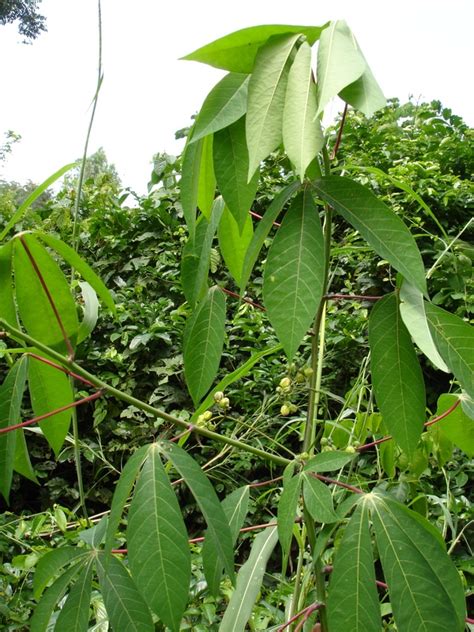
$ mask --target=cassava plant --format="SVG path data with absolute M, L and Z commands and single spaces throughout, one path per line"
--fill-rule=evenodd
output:
M 181 279 L 189 314 L 183 342 L 184 376 L 196 410 L 188 423 L 97 378 L 75 361 L 77 346 L 94 330 L 97 296 L 113 315 L 113 299 L 93 270 L 65 243 L 40 231 L 18 234 L 0 248 L 0 324 L 9 345 L 5 355 L 10 367 L 0 391 L 0 490 L 7 501 L 14 471 L 34 479 L 22 427 L 37 423 L 57 455 L 68 432 L 73 408 L 100 396 L 113 396 L 163 421 L 162 437 L 138 449 L 123 468 L 108 515 L 82 532 L 80 545 L 55 548 L 41 557 L 33 579 L 37 604 L 30 630 L 88 630 L 91 594 L 97 578 L 111 628 L 116 631 L 179 630 L 189 597 L 191 562 L 187 531 L 174 487 L 180 479 L 189 489 L 207 524 L 201 558 L 209 595 L 219 595 L 225 576 L 234 586 L 218 627 L 223 632 L 246 629 L 270 559 L 279 544 L 281 575 L 290 578 L 294 590 L 278 629 L 369 632 L 382 629 L 388 622 L 402 632 L 464 630 L 466 613 L 462 580 L 446 549 L 441 533 L 420 513 L 400 502 L 387 485 L 355 478 L 360 458 L 386 444 L 397 447 L 409 463 L 416 461 L 425 426 L 439 422 L 439 433 L 469 454 L 473 454 L 473 333 L 466 322 L 430 303 L 423 261 L 415 239 L 398 216 L 365 187 L 332 166 L 343 135 L 343 120 L 335 147 L 329 148 L 321 124 L 325 106 L 336 96 L 369 117 L 386 103 L 351 31 L 342 20 L 319 27 L 271 25 L 239 30 L 190 54 L 185 59 L 211 64 L 228 72 L 208 95 L 190 132 L 182 159 L 181 205 L 189 236 L 182 254 Z M 335 258 L 332 237 L 343 222 L 355 229 L 377 255 L 396 271 L 393 291 L 375 302 L 369 321 L 370 366 L 373 392 L 379 413 L 368 403 L 366 413 L 338 425 L 349 437 L 343 449 L 331 449 L 332 423 L 321 399 L 328 301 Z M 290 363 L 310 339 L 306 414 L 301 426 L 301 445 L 290 459 L 275 440 L 273 449 L 266 449 L 214 427 L 209 410 L 214 404 L 224 411 L 230 407 L 224 389 L 245 376 L 263 356 L 282 352 Z M 245 562 L 236 575 L 233 552 L 248 510 L 250 485 L 238 488 L 220 502 L 210 481 L 184 446 L 192 432 L 232 451 L 251 454 L 281 470 L 271 484 L 278 499 L 277 520 L 261 526 Z M 263 307 L 281 344 L 256 351 L 246 362 L 215 384 L 225 341 L 227 294 L 250 302 L 245 293 L 254 267 L 270 242 L 263 266 Z M 256 222 L 250 213 L 257 190 L 261 162 L 282 145 L 295 173 Z M 442 401 L 435 417 L 427 422 L 423 376 L 413 342 L 437 369 L 454 374 L 453 392 Z M 239 292 L 210 282 L 211 253 L 217 233 L 220 251 Z M 34 418 L 18 422 L 27 386 Z M 70 285 L 57 260 L 71 265 L 82 283 Z M 72 380 L 92 392 L 75 400 Z M 283 394 L 291 389 L 291 379 L 285 376 L 278 387 Z M 83 304 L 83 319 L 78 318 L 77 296 Z M 291 405 L 282 403 L 282 416 L 291 414 Z M 169 429 L 175 426 L 183 432 L 170 439 Z M 126 506 L 126 530 L 120 531 Z

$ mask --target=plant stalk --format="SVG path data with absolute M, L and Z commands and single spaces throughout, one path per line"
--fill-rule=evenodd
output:
M 63 356 L 59 353 L 11 325 L 5 320 L 0 317 L 0 325 L 13 339 L 22 340 L 29 345 L 38 349 L 67 369 L 87 380 L 97 388 L 112 395 L 117 399 L 124 402 L 165 421 L 184 429 L 191 430 L 195 433 L 220 443 L 224 443 L 253 454 L 266 461 L 270 461 L 281 466 L 287 466 L 292 460 L 273 454 L 240 441 L 220 434 L 199 426 L 192 425 L 119 390 L 103 381 L 87 371 L 73 361 Z

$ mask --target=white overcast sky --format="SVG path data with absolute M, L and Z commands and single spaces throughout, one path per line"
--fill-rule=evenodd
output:
M 345 19 L 355 34 L 368 61 L 386 96 L 427 100 L 438 99 L 473 126 L 474 122 L 472 67 L 474 59 L 474 0 L 325 0 L 241 0 L 234 2 L 222 0 L 102 0 L 104 78 L 90 145 L 91 152 L 103 145 L 110 161 L 115 163 L 124 185 L 143 193 L 150 175 L 152 155 L 157 152 L 179 153 L 183 144 L 174 140 L 174 131 L 187 125 L 210 89 L 222 76 L 221 71 L 193 62 L 177 61 L 180 57 L 225 34 L 247 26 L 272 23 L 320 25 L 331 19 Z M 0 138 L 8 128 L 18 132 L 22 139 L 0 174 L 3 178 L 23 182 L 29 179 L 39 183 L 64 164 L 81 156 L 97 75 L 97 0 L 43 0 L 39 8 L 47 19 L 48 30 L 30 45 L 24 45 L 14 26 L 0 27 Z

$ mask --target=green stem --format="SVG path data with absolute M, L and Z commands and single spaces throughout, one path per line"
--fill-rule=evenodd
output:
M 102 66 L 102 28 L 101 5 L 101 0 L 98 0 L 98 33 L 99 37 L 98 58 L 98 74 L 96 90 L 93 98 L 91 114 L 87 131 L 77 188 L 74 208 L 72 236 L 72 246 L 75 251 L 77 248 L 77 224 L 83 184 L 85 172 L 88 148 L 97 106 L 98 98 L 103 79 Z M 74 269 L 71 272 L 71 278 L 74 278 Z
M 291 462 L 289 459 L 273 454 L 240 441 L 203 428 L 188 423 L 117 389 L 98 378 L 84 369 L 73 361 L 9 324 L 6 320 L 0 318 L 0 325 L 12 338 L 21 340 L 41 351 L 49 357 L 54 359 L 58 364 L 84 378 L 97 388 L 106 392 L 118 399 L 136 407 L 154 416 L 184 429 L 190 430 L 217 442 L 227 444 L 246 452 L 252 453 L 266 461 L 270 461 L 281 466 L 286 466 Z
M 80 503 L 84 518 L 88 521 L 88 514 L 86 506 L 82 471 L 81 458 L 80 441 L 78 425 L 77 408 L 71 408 L 72 414 L 73 444 L 74 456 Z M 74 379 L 70 375 L 69 380 L 73 395 L 73 399 L 75 399 L 75 388 Z
M 326 592 L 325 581 L 322 562 L 320 557 L 315 562 L 315 572 L 316 594 L 316 601 L 321 604 L 319 611 L 320 622 L 321 626 L 321 632 L 327 632 L 328 628 L 326 608 L 325 604 L 326 602 Z
M 295 582 L 295 586 L 293 592 L 293 598 L 289 614 L 289 619 L 293 619 L 292 618 L 297 610 L 300 596 L 302 568 L 303 564 L 306 538 L 306 527 L 303 523 L 301 538 L 302 536 L 302 545 L 299 550 L 298 560 L 297 565 Z

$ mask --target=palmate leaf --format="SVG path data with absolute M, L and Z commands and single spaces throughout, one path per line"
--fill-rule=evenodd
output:
M 59 632 L 66 629 L 72 632 L 88 632 L 89 614 L 92 586 L 93 559 L 91 559 L 83 569 L 72 587 L 66 600 L 62 607 L 56 622 L 55 629 Z
M 247 179 L 249 162 L 245 128 L 245 118 L 243 117 L 236 122 L 215 134 L 214 143 L 214 165 L 218 187 L 229 210 L 237 223 L 241 234 L 249 218 L 249 212 L 258 187 L 259 175 L 257 171 L 248 183 Z
M 194 127 L 190 142 L 193 143 L 208 135 L 216 132 L 231 125 L 238 120 L 245 114 L 247 107 L 248 84 L 249 78 L 248 74 L 236 73 L 229 73 L 213 88 L 206 98 L 202 106 L 196 121 Z
M 194 240 L 196 221 L 196 211 L 198 203 L 198 192 L 200 171 L 203 143 L 203 138 L 193 144 L 188 141 L 182 155 L 182 166 L 181 179 L 179 184 L 181 204 L 185 221 L 189 232 L 190 239 Z
M 202 139 L 202 151 L 200 163 L 200 167 L 198 180 L 197 203 L 199 209 L 204 216 L 209 219 L 211 215 L 212 207 L 215 195 L 216 180 L 213 163 L 213 136 L 209 135 Z
M 431 332 L 437 347 L 443 359 L 468 395 L 474 399 L 474 329 L 467 323 L 457 316 L 446 311 L 430 303 L 425 303 L 425 309 Z
M 107 528 L 105 546 L 105 552 L 109 553 L 113 547 L 114 542 L 119 525 L 123 510 L 132 490 L 139 472 L 147 456 L 147 453 L 150 448 L 149 444 L 138 448 L 128 460 L 123 469 L 115 489 L 112 501 Z
M 187 386 L 195 404 L 202 398 L 210 387 L 217 373 L 222 353 L 225 331 L 225 296 L 218 286 L 209 289 L 207 295 L 199 304 L 196 310 L 192 315 L 187 324 L 184 337 L 184 370 Z
M 372 116 L 375 111 L 382 108 L 386 105 L 386 100 L 365 59 L 355 38 L 352 36 L 355 44 L 366 65 L 365 69 L 362 75 L 355 81 L 342 90 L 339 94 L 340 98 L 350 104 L 353 108 L 362 112 L 368 117 Z
M 403 281 L 400 291 L 400 313 L 404 323 L 414 341 L 422 352 L 424 353 L 437 368 L 445 372 L 449 372 L 449 370 L 439 353 L 434 343 L 432 335 L 428 324 L 423 297 L 420 291 L 408 282 Z
M 290 548 L 295 520 L 300 494 L 302 480 L 300 475 L 297 475 L 284 482 L 283 489 L 278 505 L 278 514 L 277 521 L 278 535 L 284 558 L 287 558 Z
M 253 224 L 250 216 L 247 212 L 244 225 L 241 232 L 236 221 L 227 207 L 224 211 L 218 227 L 218 236 L 220 251 L 230 273 L 239 286 L 245 257 L 253 236 Z
M 338 451 L 333 451 L 329 452 L 321 452 L 310 459 L 304 466 L 304 471 L 313 472 L 328 472 L 338 470 L 342 468 L 354 458 L 354 454 Z
M 455 409 L 444 418 L 436 424 L 436 428 L 471 458 L 474 456 L 474 419 L 470 418 L 464 411 L 462 407 L 458 405 Z M 439 416 L 453 406 L 459 398 L 457 395 L 448 394 L 444 394 L 439 397 L 437 404 L 436 416 Z
M 316 86 L 313 79 L 311 64 L 311 48 L 307 42 L 303 42 L 298 51 L 289 72 L 285 101 L 282 126 L 283 141 L 288 157 L 294 165 L 297 173 L 303 183 L 306 170 L 309 165 L 323 147 L 325 142 L 319 121 L 315 121 L 317 105 Z
M 361 235 L 375 251 L 392 265 L 411 283 L 426 296 L 427 293 L 424 266 L 419 250 L 413 237 L 401 219 L 365 187 L 347 177 L 328 176 L 319 179 L 314 184 L 315 189 L 322 199 L 335 208 Z
M 32 357 L 28 366 L 28 384 L 32 406 L 35 416 L 40 416 L 70 404 L 74 401 L 73 393 L 69 379 L 64 373 Z M 70 426 L 72 411 L 69 409 L 58 413 L 40 422 L 40 428 L 57 456 L 60 451 Z
M 303 484 L 303 495 L 306 508 L 314 521 L 328 524 L 336 521 L 339 519 L 334 510 L 332 495 L 327 485 L 323 483 L 310 474 L 306 472 L 302 474 Z
M 309 189 L 296 197 L 285 217 L 269 251 L 264 272 L 263 295 L 269 319 L 289 359 L 293 357 L 314 318 L 322 297 L 325 262 L 323 236 L 318 213 Z
M 81 561 L 85 562 L 90 553 L 89 551 L 76 547 L 68 546 L 64 546 L 59 548 L 51 550 L 41 557 L 36 567 L 33 581 L 34 597 L 38 601 L 48 584 L 64 567 L 77 563 Z
M 26 442 L 24 430 L 20 428 L 16 432 L 17 436 L 16 441 L 14 463 L 14 471 L 25 477 L 33 482 L 38 483 L 38 480 L 30 459 Z
M 314 44 L 319 38 L 327 24 L 319 27 L 276 24 L 278 25 L 267 25 L 255 26 L 236 31 L 212 42 L 183 57 L 182 59 L 200 62 L 237 73 L 252 73 L 257 54 L 261 46 L 265 44 L 270 37 L 280 35 L 292 33 L 301 34 L 305 36 L 310 45 Z
M 30 632 L 47 632 L 51 629 L 49 625 L 53 612 L 57 604 L 63 597 L 67 590 L 68 586 L 71 582 L 80 572 L 84 565 L 80 564 L 76 564 L 64 572 L 46 591 L 40 602 L 36 607 L 29 623 L 29 628 Z
M 241 568 L 237 577 L 236 589 L 233 593 L 219 628 L 219 632 L 243 632 L 251 615 L 253 607 L 258 595 L 269 558 L 278 540 L 277 527 L 269 527 L 255 537 L 248 560 Z
M 55 251 L 80 274 L 83 279 L 93 288 L 103 303 L 112 313 L 116 312 L 114 301 L 109 291 L 98 275 L 94 271 L 76 252 L 74 249 L 62 241 L 48 234 L 40 232 L 34 233 L 51 248 Z
M 369 318 L 369 342 L 371 353 L 371 368 L 374 393 L 385 425 L 403 451 L 410 455 L 414 454 L 423 426 L 425 411 L 425 390 L 422 372 L 409 334 L 402 321 L 398 307 L 398 300 L 396 294 L 391 294 L 376 303 Z
M 58 314 L 68 340 L 74 347 L 79 327 L 75 302 L 72 296 L 69 283 L 57 264 L 32 234 L 24 234 L 19 238 L 14 239 L 14 264 L 16 299 L 20 317 L 28 333 L 33 337 L 56 350 L 65 353 L 69 352 L 61 327 L 58 321 Z M 39 272 L 54 304 L 54 309 L 39 276 Z
M 185 450 L 174 444 L 167 442 L 160 442 L 159 448 L 179 473 L 192 493 L 206 521 L 207 527 L 206 536 L 211 546 L 215 549 L 226 572 L 233 581 L 234 578 L 233 555 L 233 541 L 227 518 L 215 492 L 213 487 L 197 463 Z
M 349 629 L 353 632 L 378 632 L 382 629 L 379 602 L 377 591 L 371 538 L 369 529 L 368 512 L 362 499 L 345 529 L 343 537 L 337 549 L 328 592 L 328 619 L 329 629 L 334 632 L 344 632 Z
M 461 632 L 464 628 L 465 607 L 464 592 L 458 572 L 437 538 L 432 535 L 432 526 L 418 514 L 412 512 L 389 497 L 374 493 L 366 497 L 368 506 L 370 500 L 371 514 L 377 546 L 385 578 L 389 589 L 390 599 L 397 628 L 406 632 Z
M 299 38 L 299 34 L 286 34 L 271 38 L 259 51 L 256 58 L 254 71 L 250 79 L 248 95 L 248 106 L 246 120 L 246 133 L 249 156 L 249 162 L 248 179 L 251 179 L 259 165 L 282 141 L 282 128 L 286 89 L 289 69 L 288 63 L 290 55 Z
M 245 257 L 240 284 L 240 291 L 243 295 L 253 269 L 265 240 L 278 216 L 287 202 L 301 186 L 299 182 L 293 182 L 285 187 L 274 199 L 266 211 L 263 217 L 258 223 Z
M 247 485 L 235 490 L 224 499 L 221 504 L 231 532 L 232 540 L 234 546 L 247 514 L 249 499 L 249 486 Z M 202 549 L 202 556 L 204 572 L 211 594 L 217 595 L 219 591 L 220 582 L 224 565 L 220 558 L 211 538 L 206 537 Z
M 179 624 L 187 602 L 191 570 L 191 565 L 187 533 L 176 496 L 164 469 L 158 447 L 155 445 L 150 447 L 138 479 L 134 495 L 129 509 L 127 534 L 128 554 L 132 576 L 140 592 L 148 605 L 173 632 L 179 631 Z
M 321 113 L 329 101 L 345 88 L 361 77 L 367 66 L 364 58 L 351 31 L 344 20 L 332 21 L 328 28 L 322 32 L 318 49 L 317 68 L 318 102 L 317 114 Z
M 18 326 L 18 322 L 16 309 L 13 294 L 13 271 L 12 267 L 13 241 L 11 241 L 0 247 L 0 317 L 4 319 L 10 324 L 16 327 Z
M 126 632 L 153 632 L 155 628 L 149 609 L 127 570 L 121 561 L 112 556 L 98 555 L 96 561 L 101 591 L 108 617 L 114 631 L 128 630 Z
M 5 428 L 20 423 L 21 406 L 26 383 L 26 376 L 28 361 L 27 356 L 22 356 L 22 358 L 13 365 L 0 388 L 0 428 Z M 13 431 L 0 435 L 0 492 L 8 503 L 16 455 L 18 438 L 17 431 Z
M 195 229 L 195 237 L 189 238 L 184 248 L 181 266 L 181 279 L 185 296 L 190 305 L 194 308 L 196 304 L 202 297 L 205 292 L 210 266 L 211 250 L 216 230 L 224 210 L 224 203 L 221 196 L 214 201 L 210 219 L 200 216 Z

